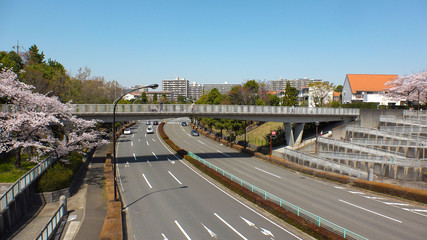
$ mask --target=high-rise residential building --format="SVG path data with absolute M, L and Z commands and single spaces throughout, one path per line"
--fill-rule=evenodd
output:
M 318 82 L 322 82 L 322 80 L 321 79 L 317 79 L 301 78 L 291 80 L 287 79 L 284 79 L 280 78 L 280 80 L 271 80 L 270 83 L 270 88 L 269 90 L 273 91 L 277 91 L 284 90 L 286 87 L 288 80 L 290 83 L 291 87 L 293 87 L 297 89 L 301 89 L 302 87 L 306 86 L 310 83 Z
M 241 85 L 239 84 L 230 84 L 227 82 L 222 83 L 224 84 L 203 84 L 203 93 L 205 94 L 211 91 L 212 89 L 217 88 L 220 93 L 223 94 L 227 94 L 233 87 Z
M 188 98 L 189 98 L 195 101 L 199 99 L 202 94 L 202 88 L 201 84 L 196 83 L 198 82 L 194 82 L 189 85 L 189 94 Z
M 162 91 L 171 92 L 175 93 L 174 94 L 174 100 L 175 102 L 178 98 L 178 96 L 183 96 L 187 98 L 189 97 L 189 80 L 188 80 L 184 78 L 180 79 L 181 78 L 177 77 L 173 80 L 162 80 Z

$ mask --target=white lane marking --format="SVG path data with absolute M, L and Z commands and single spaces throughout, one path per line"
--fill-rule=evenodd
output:
M 341 189 L 345 189 L 345 187 L 339 186 L 334 186 L 334 188 Z
M 163 240 L 168 240 L 168 239 L 162 232 L 161 234 L 163 238 Z
M 133 148 L 133 142 L 132 140 L 131 145 Z
M 153 152 L 151 153 L 156 157 L 154 158 L 158 159 L 157 155 Z
M 340 199 L 339 200 L 339 201 L 347 204 L 352 206 L 366 211 L 380 216 L 388 219 L 394 221 L 401 223 L 402 223 L 402 221 L 392 218 L 382 214 L 376 212 L 359 206 L 345 201 Z
M 228 157 L 232 157 L 231 156 L 218 150 L 216 151 Z
M 213 214 L 219 219 L 227 226 L 232 230 L 240 237 L 243 239 L 247 240 L 247 238 L 245 237 L 232 226 L 218 215 L 219 214 L 215 213 Z
M 263 230 L 260 232 L 267 236 L 270 236 L 274 238 L 274 236 L 271 231 L 267 230 L 268 229 L 260 228 Z
M 212 238 L 217 238 L 217 236 L 213 231 L 208 228 L 202 223 L 201 223 L 203 227 L 204 227 L 207 232 L 208 230 L 208 232 Z
M 257 229 L 259 228 L 257 227 L 256 226 L 256 225 L 248 220 L 244 218 L 241 216 L 240 217 L 241 219 L 245 221 L 248 225 Z
M 416 209 L 402 208 L 404 210 L 409 211 L 418 215 L 420 215 L 424 217 L 427 217 L 427 215 L 426 215 L 422 213 L 427 212 L 427 210 L 423 209 Z
M 128 161 L 127 163 L 126 161 L 125 167 L 129 167 L 130 166 Z
M 168 158 L 167 159 L 173 166 L 175 163 L 175 161 L 171 160 Z
M 204 145 L 206 144 L 202 142 L 203 141 L 197 140 L 198 142 Z
M 388 205 L 403 206 L 410 206 L 410 204 L 404 203 L 390 202 L 382 202 Z
M 380 197 L 368 196 L 362 196 L 369 199 L 378 200 L 386 200 L 387 198 Z
M 152 188 L 151 184 L 150 183 L 146 177 L 145 174 L 142 174 L 143 177 L 150 188 Z
M 152 141 L 156 142 L 155 138 L 154 140 L 153 138 Z
M 137 160 L 137 158 L 134 152 L 133 155 L 136 162 Z
M 147 137 L 147 134 L 145 134 L 145 137 Z
M 168 172 L 179 184 L 183 184 L 169 171 Z
M 185 231 L 181 226 L 177 220 L 174 221 L 175 223 L 187 239 L 187 240 L 191 240 L 191 239 Z
M 277 175 L 271 173 L 262 169 L 256 167 L 254 168 L 260 171 L 275 177 L 281 179 L 281 177 Z
M 146 143 L 149 147 L 149 142 L 147 141 L 146 142 Z
M 365 193 L 364 192 L 354 191 L 348 191 L 349 193 L 356 194 L 364 195 Z
M 72 240 L 76 234 L 79 226 L 80 225 L 80 221 L 71 221 L 67 229 L 66 233 L 64 237 L 64 240 Z
M 148 159 L 146 160 L 150 167 L 152 167 L 152 165 Z
M 134 134 L 132 134 L 132 138 L 134 138 Z
M 255 210 L 250 207 L 242 202 L 223 190 L 200 174 L 193 169 L 184 162 L 185 161 L 180 160 L 178 160 L 197 175 L 203 179 L 217 189 L 226 195 L 257 215 L 270 223 L 283 231 L 294 237 L 299 240 L 301 240 L 303 239 L 299 237 L 294 234 L 293 233 L 274 222 Z M 174 155 L 177 159 L 179 159 L 178 157 Z M 173 154 L 170 150 L 169 151 Z
M 139 143 L 141 139 L 138 139 L 138 141 Z
M 269 219 L 265 216 L 250 207 L 242 202 L 223 190 L 207 179 L 199 173 L 197 172 L 188 165 L 174 154 L 165 144 L 163 141 L 160 141 L 165 148 L 166 149 L 180 162 L 186 166 L 188 168 L 194 173 L 210 184 L 218 190 L 226 195 L 252 212 L 265 220 L 283 231 L 294 237 L 299 240 L 303 239 L 299 237 L 283 227 Z

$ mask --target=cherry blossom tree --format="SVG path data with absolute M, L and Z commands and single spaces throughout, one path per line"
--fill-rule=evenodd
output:
M 427 95 L 427 71 L 421 72 L 409 75 L 399 77 L 391 81 L 390 81 L 385 84 L 388 88 L 386 96 L 393 100 L 399 101 L 403 100 L 404 101 L 416 101 L 420 104 L 421 103 L 426 103 Z
M 84 147 L 91 148 L 108 142 L 104 140 L 98 140 L 98 136 L 102 134 L 95 129 L 97 121 L 94 120 L 90 121 L 77 118 L 71 114 L 71 107 L 67 104 L 61 103 L 57 97 L 51 97 L 38 93 L 33 92 L 34 87 L 19 81 L 16 74 L 10 70 L 5 70 L 0 73 L 0 99 L 8 104 L 2 106 L 3 111 L 0 111 L 0 152 L 8 152 L 15 150 L 17 154 L 15 165 L 18 169 L 20 167 L 21 153 L 23 149 L 32 149 L 37 151 L 37 155 L 41 156 L 49 152 L 55 151 L 58 157 L 64 156 L 73 151 L 81 151 Z

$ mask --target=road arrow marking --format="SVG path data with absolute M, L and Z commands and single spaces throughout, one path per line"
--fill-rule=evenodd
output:
M 257 229 L 259 228 L 257 227 L 256 226 L 256 225 L 248 220 L 244 218 L 241 216 L 240 217 L 241 219 L 245 221 L 248 225 Z
M 239 232 L 232 226 L 218 215 L 219 214 L 215 213 L 213 214 L 227 226 L 232 230 L 241 238 L 245 240 L 246 240 L 248 239 Z
M 129 162 L 126 162 L 125 167 L 129 167 Z
M 270 236 L 274 238 L 274 235 L 270 232 L 272 231 L 266 230 L 268 229 L 260 228 L 263 230 L 260 232 L 267 236 Z
M 217 235 L 203 224 L 204 223 L 201 223 L 202 225 L 208 232 L 212 238 L 217 238 Z

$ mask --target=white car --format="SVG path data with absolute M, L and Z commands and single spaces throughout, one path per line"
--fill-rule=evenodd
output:
M 124 135 L 130 135 L 131 134 L 131 130 L 128 128 L 126 128 L 123 132 Z
M 146 130 L 147 135 L 148 134 L 150 134 L 154 133 L 152 126 L 148 126 Z

